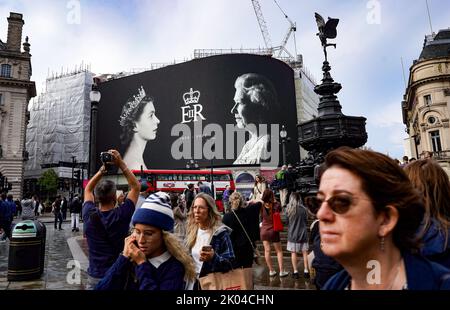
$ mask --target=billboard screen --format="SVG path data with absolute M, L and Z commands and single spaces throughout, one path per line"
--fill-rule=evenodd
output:
M 293 70 L 286 64 L 270 57 L 244 54 L 232 54 L 203 58 L 106 82 L 100 84 L 101 100 L 99 105 L 97 129 L 97 153 L 113 148 L 120 151 L 125 161 L 131 169 L 149 168 L 164 169 L 185 169 L 191 159 L 200 167 L 214 166 L 219 167 L 259 165 L 274 167 L 282 163 L 280 136 L 281 126 L 285 126 L 291 141 L 286 144 L 287 162 L 292 163 L 298 161 L 299 153 L 297 142 L 297 120 Z

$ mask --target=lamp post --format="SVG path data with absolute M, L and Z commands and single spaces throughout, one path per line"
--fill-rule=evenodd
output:
M 76 156 L 71 156 L 72 160 L 72 169 L 71 174 L 70 191 L 70 199 L 72 202 L 74 190 L 74 180 L 73 182 L 74 176 L 74 169 L 76 161 Z
M 281 128 L 280 134 L 282 146 L 282 155 L 283 165 L 286 165 L 286 141 L 288 140 L 287 137 L 287 132 L 284 125 L 282 125 L 282 130 Z
M 214 183 L 213 176 L 214 178 L 213 171 L 213 157 L 211 157 L 211 189 L 213 196 L 214 200 L 215 198 L 216 200 L 214 187 Z
M 89 159 L 89 172 L 88 174 L 90 179 L 95 174 L 96 166 L 96 147 L 97 125 L 97 121 L 98 105 L 101 98 L 101 93 L 99 92 L 97 83 L 94 80 L 94 84 L 92 84 L 92 89 L 90 93 L 91 109 L 90 136 Z

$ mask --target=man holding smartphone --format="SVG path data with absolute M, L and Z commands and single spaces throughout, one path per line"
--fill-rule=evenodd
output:
M 131 218 L 134 212 L 140 189 L 140 185 L 138 181 L 128 168 L 126 164 L 117 150 L 109 150 L 108 152 L 111 156 L 111 162 L 105 163 L 105 161 L 99 171 L 94 175 L 85 188 L 83 209 L 82 214 L 87 241 L 89 249 L 89 266 L 88 270 L 89 278 L 88 288 L 93 288 L 115 261 L 124 247 L 124 239 L 128 235 Z M 116 184 L 110 180 L 101 180 L 106 171 L 105 164 L 112 164 L 121 169 L 128 182 L 130 189 L 126 199 L 123 204 L 116 208 Z M 95 206 L 97 201 L 98 207 Z

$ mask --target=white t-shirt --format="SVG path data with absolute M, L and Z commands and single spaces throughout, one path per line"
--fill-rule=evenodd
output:
M 211 231 L 209 230 L 203 230 L 199 228 L 197 234 L 196 242 L 192 248 L 191 253 L 192 251 L 192 256 L 195 264 L 197 276 L 200 273 L 203 263 L 200 259 L 200 252 L 203 246 L 208 245 L 211 237 Z

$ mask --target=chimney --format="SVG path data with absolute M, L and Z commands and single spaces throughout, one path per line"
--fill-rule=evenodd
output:
M 8 50 L 20 52 L 21 48 L 22 29 L 24 24 L 23 18 L 22 20 L 23 15 L 19 13 L 10 12 L 10 16 L 11 17 L 7 18 L 8 22 L 8 29 L 7 40 L 6 45 Z

